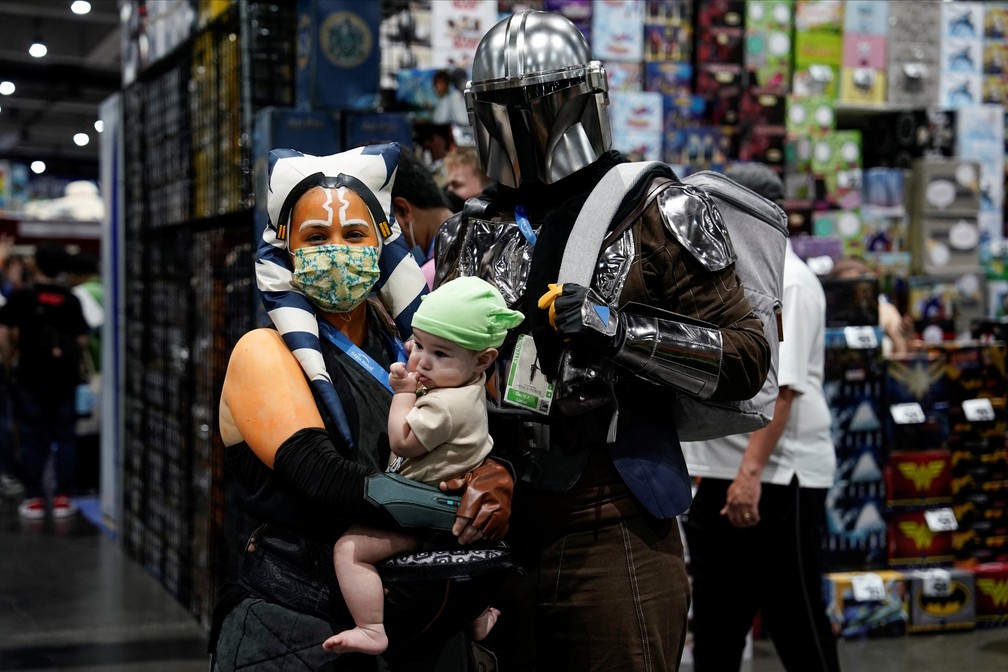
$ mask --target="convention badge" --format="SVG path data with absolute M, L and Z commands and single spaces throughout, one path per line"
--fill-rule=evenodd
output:
M 943 508 L 933 509 L 924 511 L 924 515 L 925 521 L 930 531 L 935 532 L 944 532 L 958 530 L 958 523 L 952 508 L 948 507 Z
M 890 405 L 890 413 L 895 423 L 899 425 L 912 424 L 920 424 L 925 422 L 926 417 L 920 404 L 916 402 L 904 403 Z
M 534 341 L 531 336 L 523 334 L 518 337 L 509 365 L 509 369 L 504 392 L 504 402 L 527 409 L 548 416 L 554 390 L 553 384 L 548 382 L 539 365 Z
M 875 328 L 870 326 L 848 326 L 843 329 L 844 338 L 848 348 L 853 349 L 872 349 L 878 347 L 878 343 Z
M 976 398 L 962 401 L 962 409 L 966 419 L 972 422 L 989 422 L 995 420 L 995 414 L 990 398 Z
M 922 594 L 926 597 L 948 597 L 952 591 L 952 587 L 951 572 L 937 567 L 921 571 Z
M 883 601 L 886 595 L 886 591 L 884 583 L 880 575 L 876 573 L 867 572 L 856 574 L 852 577 L 852 588 L 854 599 L 859 602 L 874 601 Z

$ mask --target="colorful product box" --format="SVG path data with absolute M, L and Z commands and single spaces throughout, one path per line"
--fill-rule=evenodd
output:
M 609 84 L 610 92 L 642 92 L 644 88 L 644 65 L 639 61 L 619 61 L 610 59 L 605 62 L 606 73 Z
M 913 162 L 912 182 L 914 189 L 911 195 L 911 208 L 914 212 L 929 215 L 975 215 L 980 207 L 981 166 L 977 161 L 958 158 L 928 157 Z
M 560 14 L 571 21 L 591 44 L 593 40 L 592 28 L 593 24 L 593 12 L 594 0 L 544 0 L 543 10 Z
M 746 14 L 745 25 L 747 30 L 752 29 L 764 31 L 782 31 L 790 33 L 794 24 L 794 0 L 766 0 L 755 2 L 746 2 Z
M 834 237 L 842 241 L 844 256 L 864 257 L 866 252 L 865 239 L 865 231 L 860 213 L 855 210 L 825 210 L 813 212 L 812 233 L 816 236 L 827 236 Z M 857 306 L 838 306 L 841 311 L 848 310 Z
M 835 130 L 836 124 L 835 102 L 830 98 L 822 96 L 809 96 L 805 97 L 788 97 L 787 104 L 786 128 L 789 134 L 800 136 L 818 135 Z
M 698 63 L 711 63 L 744 64 L 745 34 L 742 28 L 701 28 L 696 43 L 696 59 Z
M 835 100 L 838 89 L 843 50 L 843 42 L 841 33 L 810 30 L 806 32 L 797 32 L 795 38 L 795 67 L 792 82 L 792 91 L 797 96 L 822 95 Z
M 1008 102 L 1008 75 L 1004 74 L 997 75 L 984 75 L 981 82 L 982 90 L 981 96 L 983 104 L 1004 105 Z
M 908 629 L 910 633 L 964 630 L 972 629 L 976 624 L 976 593 L 973 573 L 960 569 L 944 569 L 916 570 L 908 572 L 910 615 Z
M 792 76 L 792 59 L 793 3 L 789 0 L 779 0 L 775 2 L 746 2 L 746 30 L 745 63 L 753 85 L 783 92 L 789 88 Z
M 841 102 L 854 105 L 863 104 L 868 105 L 885 103 L 887 94 L 887 73 L 884 69 L 842 67 L 840 74 L 840 98 Z
M 979 74 L 951 72 L 945 72 L 940 75 L 939 86 L 939 104 L 945 106 L 956 108 L 970 107 L 981 103 L 982 95 L 983 77 Z
M 1003 40 L 1008 38 L 1008 4 L 1002 3 L 989 4 L 984 9 L 984 37 L 988 40 Z
M 844 34 L 870 34 L 886 36 L 889 24 L 889 7 L 891 3 L 886 0 L 845 0 L 843 13 L 844 29 Z
M 878 483 L 874 487 L 880 491 L 884 490 L 884 486 L 881 482 L 884 477 L 884 472 L 880 465 L 883 460 L 876 450 L 866 449 L 856 453 L 844 454 L 838 451 L 836 478 L 838 482 L 855 483 Z
M 618 138 L 619 134 L 625 131 L 662 133 L 664 117 L 664 100 L 662 94 L 655 92 L 633 92 L 617 91 L 610 94 L 610 117 L 613 129 L 613 137 Z
M 942 73 L 948 73 L 972 75 L 979 75 L 983 73 L 983 42 L 978 39 L 970 39 L 947 37 L 942 40 L 941 46 L 940 65 Z
M 644 24 L 644 60 L 648 62 L 661 62 L 665 61 L 680 62 L 689 62 L 692 55 L 693 31 L 691 24 L 687 23 L 674 24 L 668 23 L 649 23 Z
M 872 637 L 901 636 L 906 633 L 909 616 L 909 607 L 907 593 L 907 579 L 902 572 L 890 570 L 881 570 L 874 572 L 840 572 L 828 573 L 824 578 L 824 593 L 826 597 L 828 616 L 841 637 L 848 639 Z
M 866 68 L 876 70 L 884 70 L 887 66 L 887 41 L 884 35 L 861 33 L 845 33 L 843 39 L 843 47 L 842 66 L 848 68 Z
M 298 0 L 296 91 L 297 107 L 305 109 L 321 108 L 365 110 L 377 108 L 380 71 L 379 27 L 381 20 L 381 3 L 362 3 L 349 0 Z
M 861 206 L 862 164 L 862 136 L 859 130 L 846 130 L 830 132 L 813 140 L 811 167 L 813 173 L 822 178 L 824 184 L 826 201 L 831 207 L 850 210 Z
M 663 146 L 664 160 L 675 168 L 677 175 L 684 176 L 691 170 L 698 170 L 704 167 L 724 167 L 732 155 L 732 136 L 724 127 L 692 127 L 665 134 Z
M 939 50 L 934 47 L 941 42 L 941 30 L 940 19 L 943 3 L 939 0 L 922 0 L 915 2 L 888 2 L 890 16 L 888 40 L 888 99 L 890 103 L 932 105 L 938 103 L 940 74 L 939 59 Z
M 947 450 L 921 451 L 894 451 L 890 453 L 889 463 L 886 467 L 887 496 L 889 506 L 910 506 L 947 504 L 952 501 L 952 485 L 951 452 Z
M 998 562 L 981 564 L 974 569 L 974 578 L 976 590 L 976 603 L 975 611 L 977 626 L 1008 625 L 1008 562 Z
M 886 563 L 886 542 L 887 526 L 884 516 L 885 506 L 884 481 L 840 482 L 830 488 L 826 502 L 826 532 L 823 546 L 825 562 L 830 569 L 863 569 L 884 567 Z
M 703 115 L 706 107 L 706 102 L 703 97 L 697 95 L 681 96 L 671 96 L 665 95 L 663 99 L 663 111 L 665 116 L 663 126 L 666 133 L 666 145 L 671 144 L 668 138 L 669 134 L 681 129 L 701 126 L 705 124 Z
M 843 30 L 844 14 L 844 2 L 837 0 L 797 0 L 795 11 L 795 26 L 798 31 L 821 30 L 839 34 Z
M 947 376 L 949 380 L 948 398 L 954 405 L 977 404 L 974 400 L 987 399 L 983 408 L 975 408 L 971 417 L 969 408 L 964 408 L 965 419 L 980 423 L 998 421 L 998 409 L 1002 407 L 1003 400 L 1008 391 L 1008 378 L 1006 378 L 1006 349 L 1004 343 L 980 344 L 956 343 L 941 346 L 946 358 Z
M 696 22 L 698 26 L 712 28 L 741 28 L 744 21 L 746 1 L 742 0 L 709 0 L 702 3 L 697 7 Z
M 956 38 L 973 38 L 977 39 L 983 36 L 984 30 L 984 13 L 983 2 L 957 2 L 943 4 L 941 14 L 941 36 Z
M 890 512 L 888 523 L 888 536 L 889 564 L 893 567 L 928 566 L 951 565 L 954 559 L 951 530 L 935 529 L 932 524 L 925 515 L 926 510 L 902 511 Z
M 686 96 L 691 94 L 692 64 L 685 62 L 662 61 L 664 62 L 646 62 L 644 68 L 644 90 L 650 92 L 656 92 L 673 97 Z
M 739 139 L 738 157 L 740 161 L 754 161 L 766 164 L 779 172 L 783 172 L 787 139 L 783 127 L 762 126 L 750 128 L 742 132 Z
M 613 2 L 595 2 L 592 7 L 592 19 L 591 44 L 594 57 L 604 61 L 610 59 L 631 61 L 644 59 L 644 34 L 642 27 L 644 20 L 644 3 L 619 0 Z

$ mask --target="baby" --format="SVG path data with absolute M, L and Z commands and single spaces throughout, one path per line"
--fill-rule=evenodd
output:
M 394 393 L 387 423 L 393 459 L 390 468 L 408 478 L 435 485 L 444 480 L 461 476 L 481 463 L 494 445 L 489 435 L 484 390 L 486 369 L 493 363 L 509 329 L 517 325 L 524 319 L 520 312 L 508 309 L 501 294 L 492 285 L 474 277 L 461 277 L 447 283 L 425 297 L 412 320 L 414 342 L 407 364 L 395 363 L 390 368 L 389 381 Z M 376 655 L 387 649 L 388 640 L 383 623 L 384 591 L 375 563 L 392 556 L 415 551 L 419 541 L 405 533 L 353 526 L 334 545 L 334 563 L 340 589 L 356 625 L 325 640 L 323 647 L 334 652 L 356 651 Z M 497 610 L 487 609 L 472 626 L 474 639 L 484 638 L 496 620 Z

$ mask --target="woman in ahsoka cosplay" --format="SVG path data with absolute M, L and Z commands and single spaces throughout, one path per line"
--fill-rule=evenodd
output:
M 352 625 L 341 598 L 331 559 L 333 543 L 352 523 L 393 527 L 392 516 L 364 492 L 376 484 L 395 489 L 396 482 L 383 473 L 389 458 L 387 419 L 392 395 L 388 385 L 388 364 L 407 355 L 399 335 L 409 337 L 411 316 L 427 287 L 391 216 L 391 191 L 399 155 L 398 144 L 365 146 L 323 158 L 275 149 L 269 156 L 268 226 L 257 251 L 256 275 L 263 302 L 275 329 L 257 328 L 241 338 L 233 350 L 222 389 L 220 423 L 229 477 L 238 480 L 244 510 L 259 523 L 243 555 L 239 584 L 226 588 L 216 609 L 211 643 L 215 670 L 230 670 L 267 662 L 283 670 L 376 669 L 376 660 L 355 654 L 337 657 L 320 646 L 328 636 Z M 457 634 L 490 603 L 486 582 L 428 578 L 387 583 L 386 616 L 391 646 L 383 658 L 389 669 L 430 669 L 447 640 L 458 642 Z M 452 530 L 460 543 L 497 540 L 506 532 L 513 481 L 508 469 L 488 459 L 483 466 L 446 485 L 461 500 Z

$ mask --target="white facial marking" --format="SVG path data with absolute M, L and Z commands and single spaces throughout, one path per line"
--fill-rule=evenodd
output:
M 352 219 L 347 218 L 346 212 L 351 205 L 350 201 L 346 197 L 346 187 L 340 187 L 337 193 L 337 197 L 341 204 L 339 212 L 339 219 L 340 223 L 343 227 L 358 226 L 370 226 L 371 223 L 363 219 L 358 218 Z

